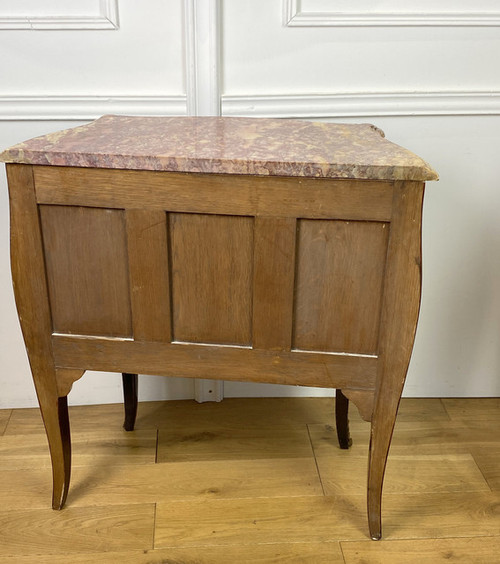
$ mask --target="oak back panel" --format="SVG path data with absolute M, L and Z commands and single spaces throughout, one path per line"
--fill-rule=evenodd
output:
M 128 337 L 132 335 L 132 323 L 130 307 L 128 261 L 126 239 L 125 216 L 123 211 L 75 206 L 53 206 L 41 205 L 40 210 L 45 260 L 52 316 L 53 330 L 59 333 Z
M 54 331 L 58 334 L 92 336 L 97 339 L 118 337 L 132 341 L 127 355 L 142 356 L 146 342 L 164 344 L 166 354 L 191 343 L 190 354 L 202 370 L 202 349 L 230 345 L 245 363 L 255 362 L 251 380 L 267 381 L 285 359 L 285 352 L 306 360 L 321 355 L 347 354 L 346 363 L 352 363 L 357 387 L 365 387 L 362 370 L 354 360 L 365 354 L 377 359 L 381 307 L 392 212 L 393 182 L 312 179 L 232 177 L 228 175 L 210 175 L 35 167 L 35 187 L 39 204 Z M 326 356 L 323 368 L 320 362 L 308 385 L 336 386 L 345 380 Z M 79 346 L 75 340 L 75 362 L 71 362 L 70 346 L 61 356 L 57 349 L 59 341 L 55 338 L 56 356 L 64 359 L 62 368 L 85 368 Z M 259 351 L 275 351 L 276 357 L 268 357 L 274 369 L 259 374 Z M 194 376 L 196 371 L 178 366 L 178 375 Z M 234 364 L 235 376 L 249 370 Z M 366 387 L 373 389 L 374 384 L 366 372 Z M 132 358 L 122 361 L 129 367 Z M 103 358 L 102 367 L 110 368 Z

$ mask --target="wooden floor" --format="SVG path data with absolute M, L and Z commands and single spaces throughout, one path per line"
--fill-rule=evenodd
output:
M 481 564 L 500 563 L 500 399 L 405 399 L 400 409 L 385 481 L 383 512 L 383 541 L 373 542 L 368 537 L 365 503 L 366 471 L 369 425 L 361 420 L 355 408 L 351 409 L 352 450 L 342 451 L 338 448 L 334 428 L 333 400 L 325 398 L 298 398 L 290 399 L 228 399 L 219 404 L 183 401 L 140 404 L 136 432 L 122 431 L 122 405 L 75 407 L 70 409 L 73 443 L 73 478 L 66 509 L 58 513 L 50 509 L 51 474 L 47 447 L 38 409 L 0 410 L 0 563 L 138 563 L 161 564 L 256 563 L 434 564 L 455 562 Z

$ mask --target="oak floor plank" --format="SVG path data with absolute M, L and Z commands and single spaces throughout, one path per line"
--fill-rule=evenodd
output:
M 155 548 L 235 545 L 244 538 L 246 543 L 299 542 L 325 542 L 348 540 L 364 540 L 368 538 L 366 522 L 365 496 L 344 495 L 329 497 L 261 498 L 213 500 L 209 503 L 199 499 L 158 503 L 157 509 L 155 539 Z M 384 510 L 383 530 L 384 540 L 401 539 L 449 538 L 483 536 L 497 536 L 500 529 L 500 492 L 462 492 L 439 494 L 390 494 L 384 496 Z
M 249 461 L 233 461 L 229 464 L 225 461 L 185 462 L 166 464 L 134 465 L 113 465 L 105 464 L 73 467 L 72 484 L 67 503 L 68 507 L 91 505 L 113 505 L 127 503 L 154 503 L 160 500 L 204 498 L 235 498 L 322 495 L 322 489 L 313 457 L 304 459 L 277 459 Z M 51 474 L 49 466 L 45 468 L 26 470 L 5 470 L 0 483 L 0 506 L 6 509 L 35 507 L 42 508 L 47 507 L 51 488 Z
M 451 562 L 459 564 L 492 564 L 499 561 L 500 541 L 500 536 L 486 537 L 437 539 L 427 539 L 392 541 L 382 541 L 375 543 L 369 541 L 363 542 L 343 542 L 341 546 L 345 560 L 345 564 L 402 564 L 443 564 Z
M 85 465 L 100 466 L 124 464 L 124 465 L 141 464 L 154 464 L 156 455 L 156 433 L 154 429 L 129 433 L 123 430 L 112 430 L 106 431 L 102 430 L 72 434 L 72 461 L 73 467 Z M 30 434 L 26 435 L 5 435 L 0 437 L 0 470 L 50 468 L 50 458 L 46 436 L 39 434 Z
M 385 494 L 383 500 L 383 531 L 385 540 L 395 539 L 463 537 L 486 536 L 497 536 L 500 529 L 500 492 L 467 492 L 407 494 Z
M 71 564 L 87 564 L 91 562 L 97 564 L 166 564 L 302 564 L 344 564 L 344 559 L 338 542 L 329 543 L 300 543 L 240 544 L 234 546 L 212 547 L 174 548 L 140 551 L 112 552 L 89 554 L 71 554 Z M 68 564 L 68 554 L 55 555 L 37 556 L 36 564 Z M 33 557 L 0 557 L 0 564 L 33 564 Z
M 173 425 L 178 427 L 183 426 L 188 429 L 192 426 L 207 426 L 216 425 L 239 426 L 251 426 L 255 423 L 261 426 L 272 426 L 277 424 L 302 426 L 308 423 L 327 423 L 334 424 L 334 399 L 329 397 L 323 398 L 226 398 L 221 402 L 210 402 L 199 404 L 191 400 L 186 400 L 163 402 L 150 402 L 154 405 L 140 403 L 138 414 L 138 428 L 145 428 L 151 426 L 162 428 L 168 428 Z M 357 410 L 353 409 L 354 417 L 358 417 Z M 147 406 L 148 412 L 142 411 Z
M 500 434 L 491 432 L 491 421 L 444 421 L 431 419 L 419 421 L 397 421 L 390 449 L 391 455 L 415 454 L 420 455 L 457 454 L 470 454 L 474 447 L 500 446 Z M 346 456 L 346 452 L 339 449 L 336 431 L 332 425 L 319 425 L 308 425 L 315 456 Z M 349 452 L 363 456 L 368 452 L 370 427 L 366 422 L 351 421 L 350 428 L 353 444 Z
M 482 492 L 491 490 L 473 458 L 471 454 L 429 455 L 399 455 L 392 453 L 388 460 L 383 492 L 390 494 L 420 493 L 468 492 L 475 491 Z M 346 456 L 342 457 L 318 457 L 317 462 L 324 490 L 326 495 L 357 494 L 361 495 L 366 492 L 367 461 L 366 456 Z
M 223 500 L 212 500 L 209 504 L 199 499 L 188 501 L 159 503 L 157 507 L 155 535 L 155 548 L 210 546 L 228 546 L 238 544 L 244 539 L 245 544 L 279 543 L 294 542 L 308 542 L 319 543 L 335 541 L 340 539 L 361 540 L 366 538 L 365 496 L 340 496 L 336 497 L 312 496 L 311 497 L 255 498 Z
M 228 398 L 221 402 L 209 402 L 200 404 L 192 400 L 183 400 L 148 402 L 139 402 L 135 430 L 144 430 L 163 427 L 168 428 L 173 425 L 185 427 L 216 424 L 248 426 L 255 422 L 262 426 L 275 424 L 303 426 L 308 423 L 334 422 L 334 399 L 327 398 Z M 122 404 L 108 404 L 104 405 L 69 406 L 71 432 L 82 432 L 98 430 L 103 428 L 120 429 L 123 423 L 124 412 Z M 35 408 L 12 409 L 12 415 L 5 431 L 6 434 L 39 434 L 45 432 L 39 409 Z M 353 410 L 353 418 L 360 419 L 357 410 Z
M 483 420 L 500 422 L 500 398 L 445 398 L 442 401 L 447 412 L 452 420 L 470 420 L 474 421 Z
M 32 555 L 60 553 L 89 553 L 122 550 L 144 550 L 152 548 L 154 516 L 155 510 L 154 505 L 141 504 L 110 507 L 68 508 L 62 511 L 54 511 L 49 508 L 45 510 L 0 511 L 0 555 L 18 557 L 22 555 Z
M 397 421 L 420 421 L 424 420 L 428 421 L 432 420 L 441 421 L 449 421 L 450 417 L 445 408 L 440 398 L 402 398 L 398 412 Z
M 277 424 L 270 426 L 263 426 L 259 424 L 251 424 L 243 426 L 212 424 L 208 427 L 200 424 L 183 426 L 173 429 L 159 429 L 157 462 L 180 461 L 226 460 L 244 459 L 295 458 L 313 457 L 312 449 L 307 426 L 288 426 Z
M 473 562 L 494 562 L 500 552 L 500 439 L 498 430 L 500 399 L 402 399 L 390 454 L 383 498 L 383 541 L 375 544 L 369 540 L 366 518 L 366 468 L 370 425 L 362 421 L 353 405 L 349 413 L 354 444 L 348 451 L 339 450 L 334 423 L 333 398 L 256 398 L 248 399 L 225 399 L 222 403 L 198 404 L 191 400 L 140 403 L 135 433 L 123 432 L 123 405 L 70 407 L 73 442 L 73 474 L 67 509 L 57 513 L 50 509 L 52 480 L 44 431 L 38 409 L 0 410 L 0 454 L 0 564 L 7 562 L 98 562 L 179 563 L 270 562 L 343 563 L 339 544 L 341 540 L 346 564 Z M 153 463 L 157 428 L 159 432 L 158 463 Z M 135 538 L 131 523 L 140 520 Z M 158 504 L 155 529 L 154 506 Z M 322 485 L 315 465 L 321 470 Z
M 322 495 L 322 489 L 313 457 L 304 459 L 279 459 L 248 461 L 232 461 L 229 465 L 226 461 L 184 462 L 165 464 L 135 465 L 111 465 L 107 464 L 73 467 L 72 481 L 67 503 L 68 507 L 97 505 L 102 506 L 129 503 L 153 503 L 164 500 L 236 498 Z M 51 474 L 48 468 L 4 471 L 0 483 L 0 507 L 7 509 L 48 507 L 51 488 Z
M 472 454 L 477 464 L 491 489 L 496 491 L 500 491 L 500 442 L 493 444 L 478 444 L 471 447 Z
M 124 413 L 123 405 L 119 404 L 111 404 L 107 405 L 75 406 L 69 407 L 70 423 L 72 432 L 82 432 L 106 429 L 120 429 L 123 423 Z M 10 420 L 5 432 L 6 435 L 15 435 L 44 434 L 45 431 L 39 408 L 25 408 L 23 409 L 15 409 Z
M 110 466 L 98 468 L 86 467 L 75 468 L 72 489 L 68 497 L 68 504 L 72 506 L 83 505 L 110 505 L 124 503 L 151 503 L 167 500 L 203 499 L 207 501 L 220 498 L 233 498 L 310 496 L 321 495 L 322 489 L 313 457 L 302 459 L 239 460 L 231 461 L 182 462 L 135 466 Z

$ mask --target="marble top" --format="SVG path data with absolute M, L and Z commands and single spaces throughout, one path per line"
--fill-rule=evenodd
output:
M 411 152 L 385 139 L 382 131 L 370 124 L 337 124 L 296 120 L 225 117 L 133 117 L 108 115 L 86 125 L 35 138 L 11 147 L 0 154 L 0 161 L 25 164 L 145 170 L 285 176 L 387 180 L 437 180 L 437 174 L 427 163 Z

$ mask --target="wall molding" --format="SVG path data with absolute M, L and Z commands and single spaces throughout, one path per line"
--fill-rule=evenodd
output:
M 220 0 L 184 0 L 185 34 L 185 64 L 186 74 L 187 108 L 188 115 L 220 115 L 220 86 L 219 82 L 220 52 Z
M 391 26 L 500 26 L 500 11 L 496 12 L 483 11 L 479 10 L 472 12 L 467 11 L 431 12 L 421 12 L 417 13 L 401 11 L 392 11 L 388 13 L 372 13 L 332 11 L 324 12 L 301 10 L 302 0 L 283 0 L 283 18 L 285 27 L 329 27 L 348 26 L 352 27 L 363 26 L 384 27 Z
M 439 91 L 435 92 L 388 92 L 366 93 L 346 93 L 315 95 L 243 95 L 222 97 L 222 114 L 228 116 L 280 117 L 284 118 L 293 117 L 316 118 L 342 117 L 385 116 L 462 115 L 500 115 L 500 91 Z
M 0 96 L 0 121 L 53 120 L 92 120 L 104 114 L 158 115 L 186 115 L 186 96 L 92 96 L 20 96 Z
M 500 91 L 436 91 L 432 92 L 401 92 L 345 93 L 314 95 L 228 95 L 222 96 L 222 115 L 233 116 L 318 118 L 378 116 L 471 115 L 500 115 Z M 46 96 L 2 95 L 0 99 L 0 121 L 75 120 L 90 120 L 105 114 L 156 115 L 189 115 L 187 109 L 187 99 L 186 95 L 154 96 L 113 96 Z
M 86 14 L 86 3 L 82 0 L 80 0 L 82 5 L 82 15 L 76 15 L 71 13 L 54 15 L 40 15 L 40 11 L 42 11 L 44 6 L 43 3 L 37 10 L 36 15 L 17 16 L 15 15 L 0 15 L 0 30 L 115 30 L 119 28 L 117 0 L 99 0 L 98 9 L 95 14 Z M 13 7 L 9 2 L 9 10 L 13 11 Z

